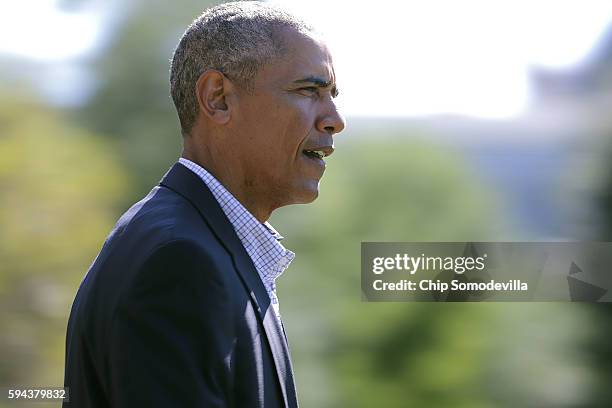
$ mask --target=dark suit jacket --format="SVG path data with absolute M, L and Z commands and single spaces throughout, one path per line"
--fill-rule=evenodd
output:
M 150 193 L 121 217 L 81 284 L 73 304 L 67 328 L 65 382 L 70 398 L 63 408 L 114 407 L 298 407 L 288 347 L 283 329 L 274 314 L 268 295 L 252 262 L 218 203 L 199 177 L 179 163 L 175 164 Z

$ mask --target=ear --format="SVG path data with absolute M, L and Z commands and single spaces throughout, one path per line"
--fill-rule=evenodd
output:
M 227 123 L 230 118 L 230 107 L 227 100 L 228 94 L 232 92 L 232 86 L 230 81 L 220 72 L 216 70 L 210 69 L 203 72 L 196 83 L 196 95 L 199 105 L 200 112 L 216 123 L 222 125 Z

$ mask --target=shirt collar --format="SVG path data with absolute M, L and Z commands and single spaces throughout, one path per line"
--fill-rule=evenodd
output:
M 268 223 L 261 223 L 209 172 L 197 164 L 185 158 L 180 158 L 179 162 L 199 176 L 211 191 L 234 228 L 242 244 L 252 261 L 270 296 L 275 295 L 275 279 L 282 274 L 294 258 L 295 254 L 286 248 L 279 242 L 283 237 Z

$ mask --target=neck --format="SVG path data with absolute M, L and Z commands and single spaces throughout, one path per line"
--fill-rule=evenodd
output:
M 197 164 L 205 169 L 215 177 L 258 221 L 262 223 L 266 222 L 269 218 L 273 210 L 272 206 L 267 205 L 261 194 L 258 194 L 253 183 L 249 178 L 245 176 L 240 165 L 232 165 L 232 161 L 218 154 L 214 154 L 214 150 L 210 146 L 206 146 L 196 151 L 185 145 L 181 156 Z

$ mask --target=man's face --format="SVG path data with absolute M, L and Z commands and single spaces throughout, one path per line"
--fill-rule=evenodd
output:
M 333 135 L 343 130 L 345 122 L 338 112 L 333 99 L 336 95 L 336 80 L 330 54 L 324 44 L 318 40 L 287 29 L 282 33 L 288 52 L 260 69 L 255 79 L 252 93 L 239 91 L 237 109 L 231 114 L 236 141 L 234 154 L 239 157 L 246 177 L 244 186 L 259 198 L 269 202 L 273 209 L 288 204 L 312 202 L 318 195 L 318 185 L 325 169 L 325 161 L 316 155 L 330 155 L 333 151 Z

